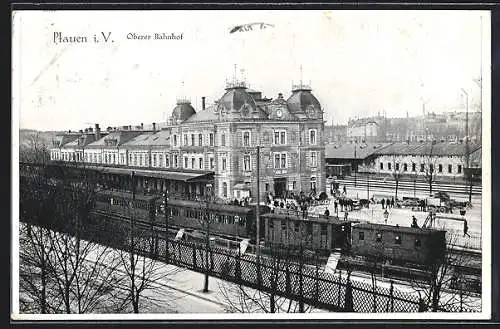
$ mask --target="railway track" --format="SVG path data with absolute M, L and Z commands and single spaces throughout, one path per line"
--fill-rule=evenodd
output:
M 469 193 L 469 185 L 461 185 L 445 183 L 433 182 L 433 191 L 445 191 L 450 193 L 468 195 Z M 368 184 L 366 176 L 361 175 L 355 179 L 352 177 L 345 179 L 338 179 L 335 181 L 342 186 L 344 185 L 350 187 L 356 186 L 357 187 L 367 187 Z M 413 192 L 414 186 L 416 191 L 422 191 L 429 192 L 429 185 L 424 182 L 418 182 L 414 183 L 409 181 L 399 181 L 398 189 L 403 190 L 412 190 Z M 370 188 L 378 188 L 394 190 L 396 187 L 396 182 L 393 180 L 385 180 L 387 181 L 370 179 L 369 184 Z M 482 187 L 475 185 L 472 188 L 472 195 L 482 195 Z

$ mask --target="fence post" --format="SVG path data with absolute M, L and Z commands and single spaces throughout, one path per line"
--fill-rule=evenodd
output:
M 304 305 L 303 286 L 303 248 L 301 244 L 300 248 L 299 261 L 299 311 L 300 313 L 304 313 Z
M 315 295 L 315 299 L 317 303 L 319 300 L 319 257 L 320 256 L 316 255 L 316 259 L 315 278 L 315 290 L 316 288 Z
M 236 260 L 236 264 L 235 275 L 237 282 L 240 283 L 241 279 L 241 250 L 239 246 L 238 248 L 238 255 Z
M 354 310 L 353 303 L 353 299 L 352 284 L 350 279 L 350 275 L 351 273 L 349 269 L 348 271 L 347 282 L 346 286 L 345 299 L 345 308 L 344 306 L 345 311 L 349 312 L 353 312 Z
M 193 244 L 192 249 L 193 265 L 193 266 L 196 270 L 197 266 L 196 252 L 196 248 Z
M 390 298 L 391 308 L 391 312 L 394 312 L 394 289 L 393 282 L 391 279 L 390 284 Z
M 340 309 L 341 304 L 340 302 L 341 290 L 341 286 L 342 280 L 341 282 L 342 276 L 342 272 L 343 271 L 339 270 L 339 274 L 338 287 L 337 305 Z

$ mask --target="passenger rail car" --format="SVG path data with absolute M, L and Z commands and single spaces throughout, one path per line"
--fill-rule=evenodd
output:
M 255 207 L 246 207 L 205 202 L 178 200 L 169 200 L 166 209 L 170 216 L 172 225 L 183 227 L 206 230 L 205 217 L 208 212 L 210 218 L 210 231 L 224 235 L 228 235 L 253 238 L 256 233 Z M 260 211 L 265 213 L 269 211 L 269 207 L 261 206 Z M 261 232 L 265 227 L 261 222 Z
M 107 211 L 111 213 L 125 216 L 129 216 L 133 213 L 137 217 L 150 220 L 154 222 L 156 220 L 157 209 L 158 209 L 162 198 L 159 196 L 155 196 L 139 194 L 133 195 L 132 193 L 124 191 L 108 190 L 103 190 L 96 192 L 95 203 L 95 209 L 100 210 Z
M 429 265 L 444 258 L 446 246 L 445 241 L 445 231 L 422 228 L 418 228 L 402 227 L 378 224 L 354 224 L 352 227 L 352 245 L 351 250 L 352 254 L 365 257 L 369 260 L 378 261 L 388 261 L 393 264 L 402 264 Z
M 350 238 L 351 222 L 332 219 L 309 219 L 305 220 L 297 216 L 291 216 L 269 213 L 261 216 L 261 220 L 265 223 L 264 239 L 267 244 L 279 244 L 292 247 L 302 247 L 308 249 L 328 252 L 335 249 L 348 249 L 350 244 Z

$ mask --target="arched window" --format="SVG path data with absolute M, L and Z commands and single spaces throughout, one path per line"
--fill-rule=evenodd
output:
M 198 137 L 198 145 L 201 146 L 203 145 L 203 138 L 202 134 L 199 134 Z

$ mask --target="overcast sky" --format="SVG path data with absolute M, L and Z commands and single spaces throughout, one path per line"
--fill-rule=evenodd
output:
M 480 77 L 481 31 L 481 14 L 483 21 L 483 54 L 483 72 L 489 73 L 490 62 L 489 16 L 486 12 L 457 11 L 116 11 L 14 12 L 13 47 L 14 98 L 19 97 L 20 127 L 44 130 L 77 130 L 98 123 L 103 127 L 164 121 L 165 116 L 169 116 L 178 97 L 189 97 L 196 109 L 200 108 L 203 95 L 209 104 L 223 95 L 226 78 L 232 78 L 236 63 L 238 76 L 243 68 L 249 87 L 262 91 L 265 96 L 275 98 L 281 91 L 287 98 L 291 93 L 291 85 L 301 79 L 300 66 L 303 81 L 311 84 L 315 95 L 322 104 L 327 122 L 346 123 L 348 119 L 386 112 L 387 116 L 421 115 L 423 101 L 428 111 L 465 110 L 461 87 L 468 92 L 472 110 L 479 102 L 480 89 L 473 79 Z M 183 34 L 183 40 L 127 40 L 127 33 L 146 34 L 162 33 Z M 228 33 L 233 26 L 253 22 L 271 23 L 274 28 L 249 32 Z M 65 36 L 86 35 L 89 43 L 54 44 L 53 32 L 61 32 Z M 92 35 L 110 32 L 113 42 L 93 43 Z

